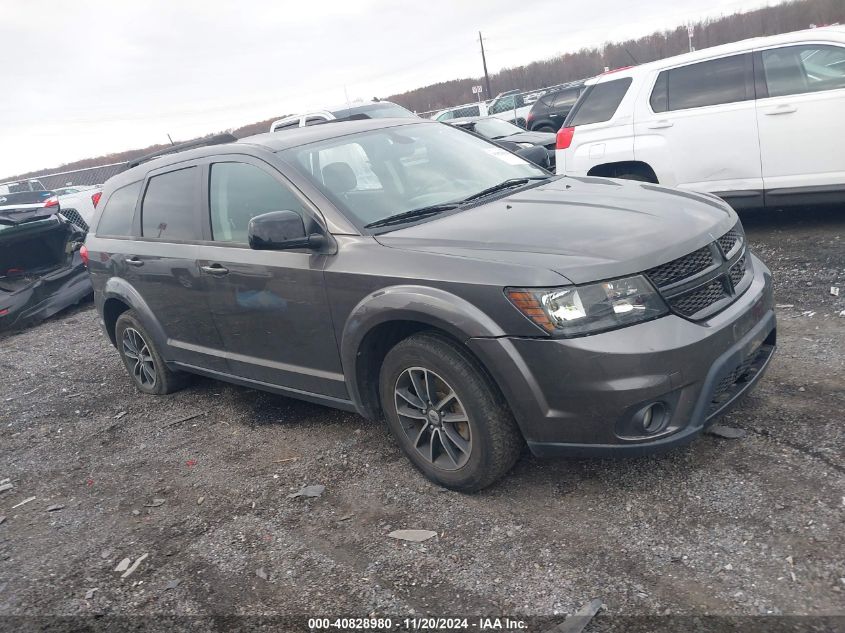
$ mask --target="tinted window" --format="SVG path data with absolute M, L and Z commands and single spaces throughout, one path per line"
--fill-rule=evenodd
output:
M 580 90 L 576 89 L 574 90 L 566 90 L 555 94 L 552 103 L 553 107 L 558 108 L 563 108 L 570 107 L 576 103 Z
M 104 208 L 97 227 L 97 234 L 108 236 L 130 236 L 132 232 L 132 224 L 135 208 L 141 188 L 141 182 L 137 182 L 114 191 L 108 200 Z
M 142 235 L 146 237 L 168 239 L 177 241 L 201 239 L 196 226 L 197 180 L 197 169 L 192 167 L 167 173 L 150 178 L 142 204 Z
M 749 62 L 750 58 L 747 53 L 690 65 L 674 69 L 668 70 L 668 110 L 678 110 L 743 101 L 752 98 L 747 90 L 750 67 Z
M 763 66 L 768 92 L 771 97 L 845 88 L 845 48 L 833 46 L 803 45 L 762 51 Z
M 248 242 L 247 233 L 249 221 L 254 217 L 271 211 L 292 210 L 304 215 L 303 205 L 291 191 L 266 172 L 252 165 L 241 163 L 216 163 L 211 166 L 210 189 L 210 210 L 213 240 L 217 241 Z
M 565 124 L 567 126 L 575 126 L 607 121 L 611 119 L 615 113 L 632 82 L 632 78 L 622 78 L 590 86 L 573 109 Z
M 650 104 L 653 112 L 658 113 L 668 111 L 668 94 L 667 89 L 668 71 L 664 71 L 659 74 L 650 98 Z

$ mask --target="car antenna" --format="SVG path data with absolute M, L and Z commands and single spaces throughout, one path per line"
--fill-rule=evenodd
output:
M 633 61 L 635 65 L 639 65 L 639 63 L 638 61 L 626 46 L 624 48 L 626 52 L 631 58 Z
M 171 145 L 171 146 L 175 146 L 175 144 L 172 139 L 169 133 L 167 133 L 167 136 L 169 141 Z

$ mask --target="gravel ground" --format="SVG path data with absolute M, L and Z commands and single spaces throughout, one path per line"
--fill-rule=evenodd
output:
M 842 426 L 845 400 L 845 274 L 845 213 L 838 209 L 748 215 L 744 219 L 753 248 L 774 270 L 779 311 L 779 351 L 763 383 L 723 421 L 749 433 L 737 441 L 708 436 L 665 456 L 624 460 L 541 461 L 526 455 L 504 481 L 472 497 L 439 489 L 414 471 L 382 427 L 347 413 L 204 379 L 169 397 L 142 396 L 132 388 L 116 353 L 100 330 L 91 304 L 0 340 L 0 481 L 8 477 L 13 487 L 0 495 L 0 615 L 175 614 L 292 614 L 331 615 L 566 614 L 598 596 L 609 614 L 845 615 L 845 437 Z M 404 543 L 386 536 L 395 529 L 433 529 L 437 536 L 421 544 Z M 320 498 L 292 498 L 288 495 L 311 483 L 327 487 Z M 127 579 L 114 571 L 121 559 L 145 557 Z M 830 295 L 831 285 L 844 289 L 839 298 Z

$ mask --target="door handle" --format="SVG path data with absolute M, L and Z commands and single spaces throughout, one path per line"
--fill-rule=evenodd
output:
M 126 264 L 131 265 L 129 266 L 139 267 L 144 265 L 144 261 L 134 256 L 132 258 L 128 258 L 124 260 Z
M 792 113 L 796 112 L 797 108 L 792 105 L 785 104 L 768 110 L 764 112 L 765 115 L 770 116 Z
M 213 264 L 215 265 L 201 266 L 200 270 L 204 273 L 215 276 L 224 276 L 230 271 L 226 268 L 218 264 Z
M 650 129 L 656 129 L 669 128 L 673 126 L 673 122 L 666 120 L 660 120 L 646 126 Z

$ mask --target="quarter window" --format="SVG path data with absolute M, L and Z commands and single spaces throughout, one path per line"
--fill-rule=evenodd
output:
M 177 241 L 195 240 L 200 238 L 196 223 L 197 183 L 197 167 L 190 167 L 150 177 L 142 205 L 142 236 Z
M 213 241 L 247 243 L 249 222 L 253 217 L 273 211 L 290 210 L 305 216 L 305 210 L 303 205 L 294 193 L 265 171 L 253 165 L 233 162 L 212 164 L 210 182 L 210 210 Z
M 750 55 L 741 54 L 689 65 L 661 72 L 652 94 L 652 106 L 659 106 L 654 112 L 681 110 L 743 101 L 753 98 L 748 89 L 751 76 Z M 666 109 L 660 109 L 662 97 L 660 93 L 663 89 L 667 93 Z
M 587 90 L 577 102 L 564 125 L 570 127 L 608 121 L 613 117 L 632 82 L 630 77 L 592 85 Z
M 112 193 L 103 210 L 97 228 L 97 234 L 104 236 L 130 236 L 132 232 L 132 224 L 135 208 L 140 192 L 142 183 L 139 181 L 116 190 Z
M 813 45 L 785 47 L 762 51 L 762 61 L 769 96 L 773 97 L 845 88 L 845 48 L 835 46 Z

